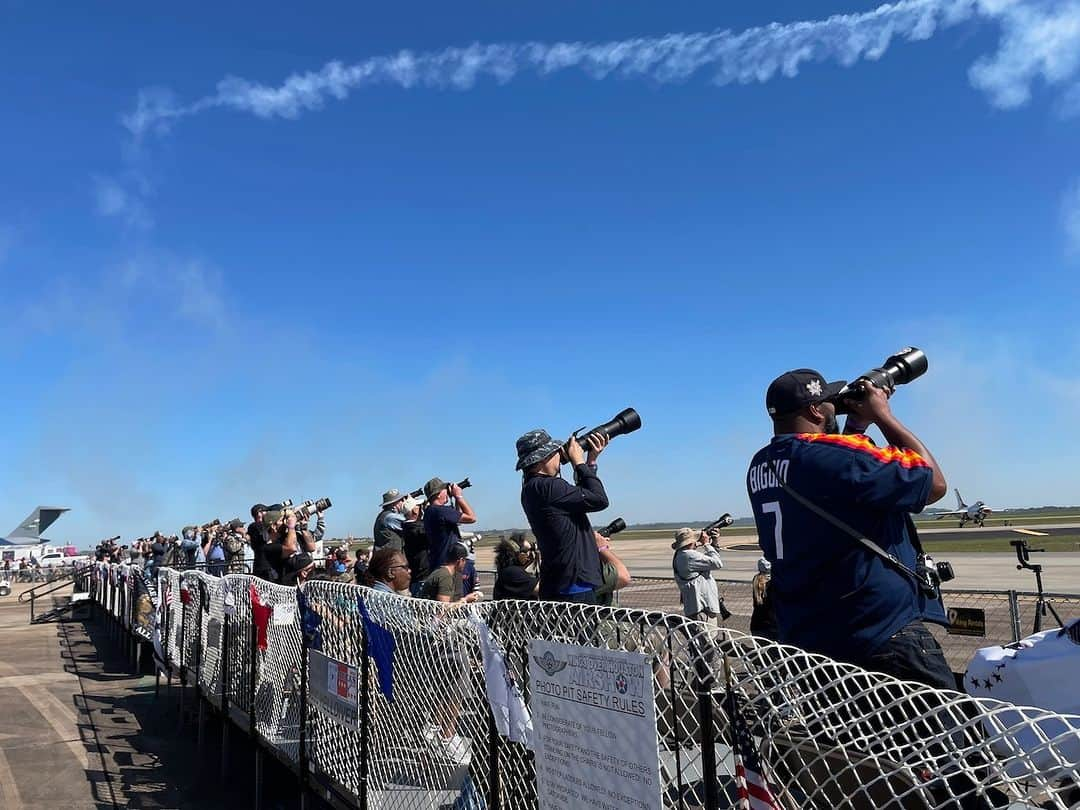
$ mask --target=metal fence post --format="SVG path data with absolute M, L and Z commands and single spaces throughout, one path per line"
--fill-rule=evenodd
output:
M 303 626 L 303 618 L 301 615 L 301 633 L 300 691 L 299 748 L 299 758 L 298 767 L 300 786 L 301 807 L 306 806 L 306 789 L 308 778 L 308 763 L 306 746 L 308 674 L 308 639 Z
M 228 688 L 230 673 L 229 662 L 230 624 L 230 615 L 226 612 L 223 616 L 223 623 L 220 660 L 221 696 L 222 727 L 221 732 L 221 758 L 220 775 L 221 781 L 224 785 L 228 768 L 228 750 L 230 718 Z
M 361 723 L 359 786 L 359 796 L 360 810 L 368 810 L 368 764 L 370 744 L 369 739 L 371 731 L 370 718 L 370 663 L 368 634 L 362 623 L 358 623 L 357 627 L 362 636 L 361 687 L 360 723 Z
M 1014 643 L 1020 641 L 1021 637 L 1021 624 L 1017 591 L 1009 589 L 1008 593 L 1013 640 Z
M 494 707 L 488 705 L 488 737 L 489 755 L 488 766 L 489 770 L 488 777 L 488 789 L 487 806 L 493 810 L 502 810 L 499 770 L 500 735 L 495 720 Z M 490 614 L 489 619 L 489 628 L 494 634 L 495 626 L 495 614 Z
M 714 717 L 713 712 L 714 706 L 713 697 L 709 684 L 698 678 L 696 687 L 701 741 L 702 771 L 704 790 L 705 810 L 719 810 L 719 802 L 715 745 Z
M 195 696 L 198 703 L 198 719 L 197 744 L 200 756 L 202 756 L 206 721 L 205 714 L 205 702 L 202 698 L 201 671 L 203 654 L 202 641 L 202 629 L 205 618 L 203 610 L 204 606 L 204 592 L 202 582 L 198 580 L 198 615 L 199 619 L 196 631 L 195 671 L 194 688 Z

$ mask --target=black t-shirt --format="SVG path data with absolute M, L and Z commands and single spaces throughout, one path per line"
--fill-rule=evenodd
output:
M 402 531 L 405 557 L 410 567 L 412 579 L 418 581 L 425 579 L 430 572 L 428 540 L 422 520 L 406 521 L 402 524 Z
M 155 569 L 164 565 L 165 557 L 167 549 L 164 543 L 160 541 L 155 541 L 151 546 L 153 565 Z
M 257 577 L 274 582 L 280 581 L 280 573 L 281 569 L 280 552 L 276 555 L 279 563 L 273 564 L 267 559 L 266 547 L 270 544 L 267 527 L 260 523 L 251 522 L 248 527 L 247 532 L 253 553 L 253 568 L 252 573 Z
M 502 599 L 518 599 L 522 600 L 537 599 L 535 589 L 538 578 L 530 573 L 521 565 L 511 564 L 498 572 L 493 589 L 493 598 L 497 600 Z
M 281 582 L 284 575 L 284 565 L 289 556 L 280 542 L 269 542 L 261 545 L 261 553 L 263 562 L 267 570 L 273 576 L 264 576 L 260 577 L 270 581 Z M 258 564 L 260 551 L 256 549 L 256 567 Z

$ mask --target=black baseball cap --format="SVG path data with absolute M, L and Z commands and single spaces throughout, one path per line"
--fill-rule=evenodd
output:
M 463 543 L 457 542 L 453 542 L 449 547 L 446 554 L 446 562 L 452 563 L 469 558 L 468 557 L 468 549 Z
M 768 413 L 773 417 L 782 416 L 793 413 L 808 405 L 824 401 L 834 397 L 847 385 L 846 381 L 825 382 L 824 376 L 814 369 L 796 369 L 785 373 L 775 379 L 769 386 L 766 396 L 766 405 Z

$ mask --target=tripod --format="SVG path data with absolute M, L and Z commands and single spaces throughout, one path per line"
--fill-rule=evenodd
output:
M 1016 553 L 1018 561 L 1017 570 L 1027 569 L 1034 572 L 1036 580 L 1037 597 L 1035 605 L 1035 613 L 1033 627 L 1033 633 L 1039 633 L 1042 628 L 1042 619 L 1049 612 L 1056 621 L 1059 627 L 1064 627 L 1063 623 L 1052 603 L 1045 595 L 1042 579 L 1042 572 L 1043 568 L 1041 564 L 1030 564 L 1029 552 L 1045 552 L 1046 549 L 1040 549 L 1030 548 L 1026 539 L 1009 541 Z

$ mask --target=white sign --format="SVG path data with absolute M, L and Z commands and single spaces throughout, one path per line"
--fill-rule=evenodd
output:
M 354 665 L 334 659 L 316 650 L 308 650 L 310 694 L 313 703 L 327 710 L 327 716 L 338 722 L 355 727 L 359 727 L 359 685 L 358 668 Z
M 295 622 L 296 605 L 289 603 L 281 603 L 273 606 L 272 617 L 272 623 L 276 626 L 286 626 L 291 625 Z
M 660 783 L 651 667 L 645 654 L 563 644 L 534 639 L 530 643 L 529 673 L 539 806 L 547 810 L 575 810 L 580 807 L 602 810 L 659 810 L 661 804 Z

